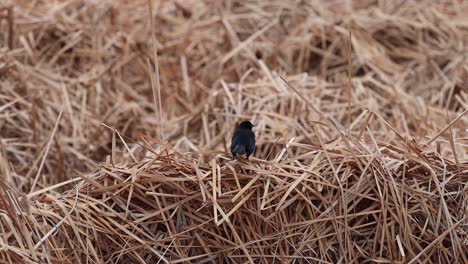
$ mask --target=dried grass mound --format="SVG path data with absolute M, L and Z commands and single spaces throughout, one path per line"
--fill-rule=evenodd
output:
M 468 112 L 467 1 L 258 1 L 176 0 L 154 1 L 151 9 L 147 0 L 123 1 L 7 0 L 0 4 L 0 263 L 250 263 L 348 263 L 359 262 L 396 263 L 468 263 Z M 255 121 L 258 144 L 252 162 L 231 161 L 225 157 L 234 126 L 241 118 Z
M 352 117 L 360 115 L 362 102 L 380 112 L 391 126 L 414 137 L 432 136 L 446 124 L 444 119 L 452 120 L 468 107 L 468 66 L 465 48 L 468 44 L 468 29 L 465 24 L 468 2 L 398 1 L 381 2 L 359 1 L 291 1 L 249 1 L 177 0 L 155 1 L 153 11 L 158 62 L 154 61 L 148 5 L 148 0 L 120 1 L 38 1 L 9 0 L 0 2 L 0 131 L 1 162 L 7 164 L 10 182 L 25 193 L 65 181 L 79 173 L 93 172 L 112 149 L 112 132 L 103 123 L 134 139 L 140 132 L 153 136 L 159 123 L 155 108 L 147 61 L 152 65 L 159 64 L 165 136 L 171 144 L 188 141 L 178 145 L 182 150 L 209 149 L 222 150 L 227 144 L 210 138 L 223 134 L 240 118 L 263 116 L 263 112 L 253 112 L 261 102 L 253 93 L 245 103 L 237 101 L 240 92 L 233 92 L 234 102 L 227 99 L 221 80 L 229 84 L 255 83 L 256 88 L 273 84 L 270 79 L 263 80 L 269 69 L 280 72 L 284 76 L 296 76 L 306 73 L 311 80 L 294 84 L 303 87 L 306 95 L 327 115 L 334 115 L 339 122 L 347 119 L 347 103 L 348 61 L 351 60 L 351 77 L 353 82 Z M 286 103 L 275 109 L 272 103 L 268 112 L 288 121 L 296 113 L 287 113 Z M 260 93 L 274 91 L 279 97 L 290 93 L 273 87 Z M 289 136 L 302 136 L 304 132 L 294 127 Z M 196 127 L 195 132 L 187 133 L 187 127 Z M 214 102 L 209 101 L 213 94 L 218 94 Z M 238 105 L 250 110 L 242 113 Z M 352 55 L 348 51 L 349 42 L 352 46 Z M 272 138 L 268 143 L 272 144 L 278 139 Z M 275 126 L 274 131 L 285 131 Z M 465 137 L 460 132 L 454 137 Z M 247 92 L 255 92 L 252 86 Z M 248 109 L 253 102 L 255 108 Z M 306 135 L 313 137 L 314 131 Z
M 245 163 L 219 158 L 203 163 L 171 150 L 164 150 L 148 161 L 118 166 L 103 164 L 98 172 L 79 181 L 75 188 L 58 197 L 36 193 L 38 199 L 26 209 L 10 190 L 2 194 L 2 259 L 11 262 L 40 262 L 65 263 L 90 261 L 113 263 L 282 263 L 290 262 L 305 263 L 343 263 L 369 261 L 382 263 L 405 262 L 462 263 L 468 261 L 468 188 L 468 162 L 458 166 L 435 152 L 422 152 L 416 148 L 401 149 L 380 144 L 374 152 L 361 145 L 349 144 L 350 138 L 345 137 L 321 147 L 289 144 L 286 148 L 305 148 L 308 152 L 300 157 L 285 158 L 283 150 L 272 161 L 257 160 Z

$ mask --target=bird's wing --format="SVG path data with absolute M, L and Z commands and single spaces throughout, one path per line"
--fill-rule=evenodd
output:
M 253 131 L 249 131 L 247 148 L 247 151 L 251 153 L 254 150 L 256 142 L 255 137 L 255 135 Z
M 233 148 L 231 145 L 231 152 L 234 153 L 241 154 L 245 154 L 246 152 L 246 146 L 243 144 L 236 144 L 236 146 L 235 144 Z
M 234 152 L 235 147 L 238 145 L 239 145 L 240 141 L 240 136 L 238 132 L 239 131 L 236 131 L 233 136 L 231 142 L 231 152 Z

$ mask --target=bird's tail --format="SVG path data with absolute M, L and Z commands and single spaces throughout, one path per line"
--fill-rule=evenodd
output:
M 237 145 L 237 147 L 236 145 L 232 151 L 234 153 L 240 154 L 244 154 L 246 153 L 246 149 L 244 145 L 240 144 Z

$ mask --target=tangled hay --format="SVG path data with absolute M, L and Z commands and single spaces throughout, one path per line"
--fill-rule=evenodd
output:
M 245 163 L 217 158 L 204 164 L 175 151 L 165 149 L 149 161 L 130 164 L 123 166 L 103 165 L 99 171 L 80 180 L 75 188 L 58 197 L 43 194 L 48 190 L 30 194 L 29 198 L 38 197 L 32 206 L 24 209 L 11 190 L 2 195 L 2 207 L 6 209 L 2 219 L 3 229 L 2 257 L 10 262 L 35 262 L 42 261 L 66 263 L 91 261 L 117 263 L 227 263 L 261 262 L 270 263 L 282 263 L 294 261 L 301 263 L 318 262 L 327 263 L 367 261 L 380 262 L 450 262 L 453 258 L 466 263 L 468 254 L 468 213 L 459 206 L 467 208 L 468 194 L 466 184 L 468 180 L 468 164 L 459 167 L 435 152 L 410 151 L 376 143 L 376 150 L 372 151 L 362 144 L 349 148 L 348 136 L 321 147 L 315 147 L 291 143 L 287 148 L 305 148 L 306 152 L 301 156 L 286 158 L 283 151 L 271 161 L 257 160 Z
M 54 263 L 100 262 L 115 263 L 290 263 L 411 262 L 468 263 L 468 118 L 468 83 L 466 3 L 421 1 L 369 3 L 365 1 L 291 1 L 154 1 L 151 13 L 147 0 L 133 1 L 11 1 L 0 4 L 0 51 L 0 262 Z M 248 118 L 256 123 L 257 145 L 252 162 L 229 161 L 225 156 L 236 121 Z

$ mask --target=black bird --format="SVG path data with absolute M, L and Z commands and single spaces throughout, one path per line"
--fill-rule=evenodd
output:
M 243 155 L 245 154 L 248 160 L 250 155 L 253 153 L 255 146 L 255 135 L 252 129 L 254 125 L 249 121 L 244 121 L 239 124 L 232 138 L 231 145 L 231 153 L 235 159 L 237 154 Z

